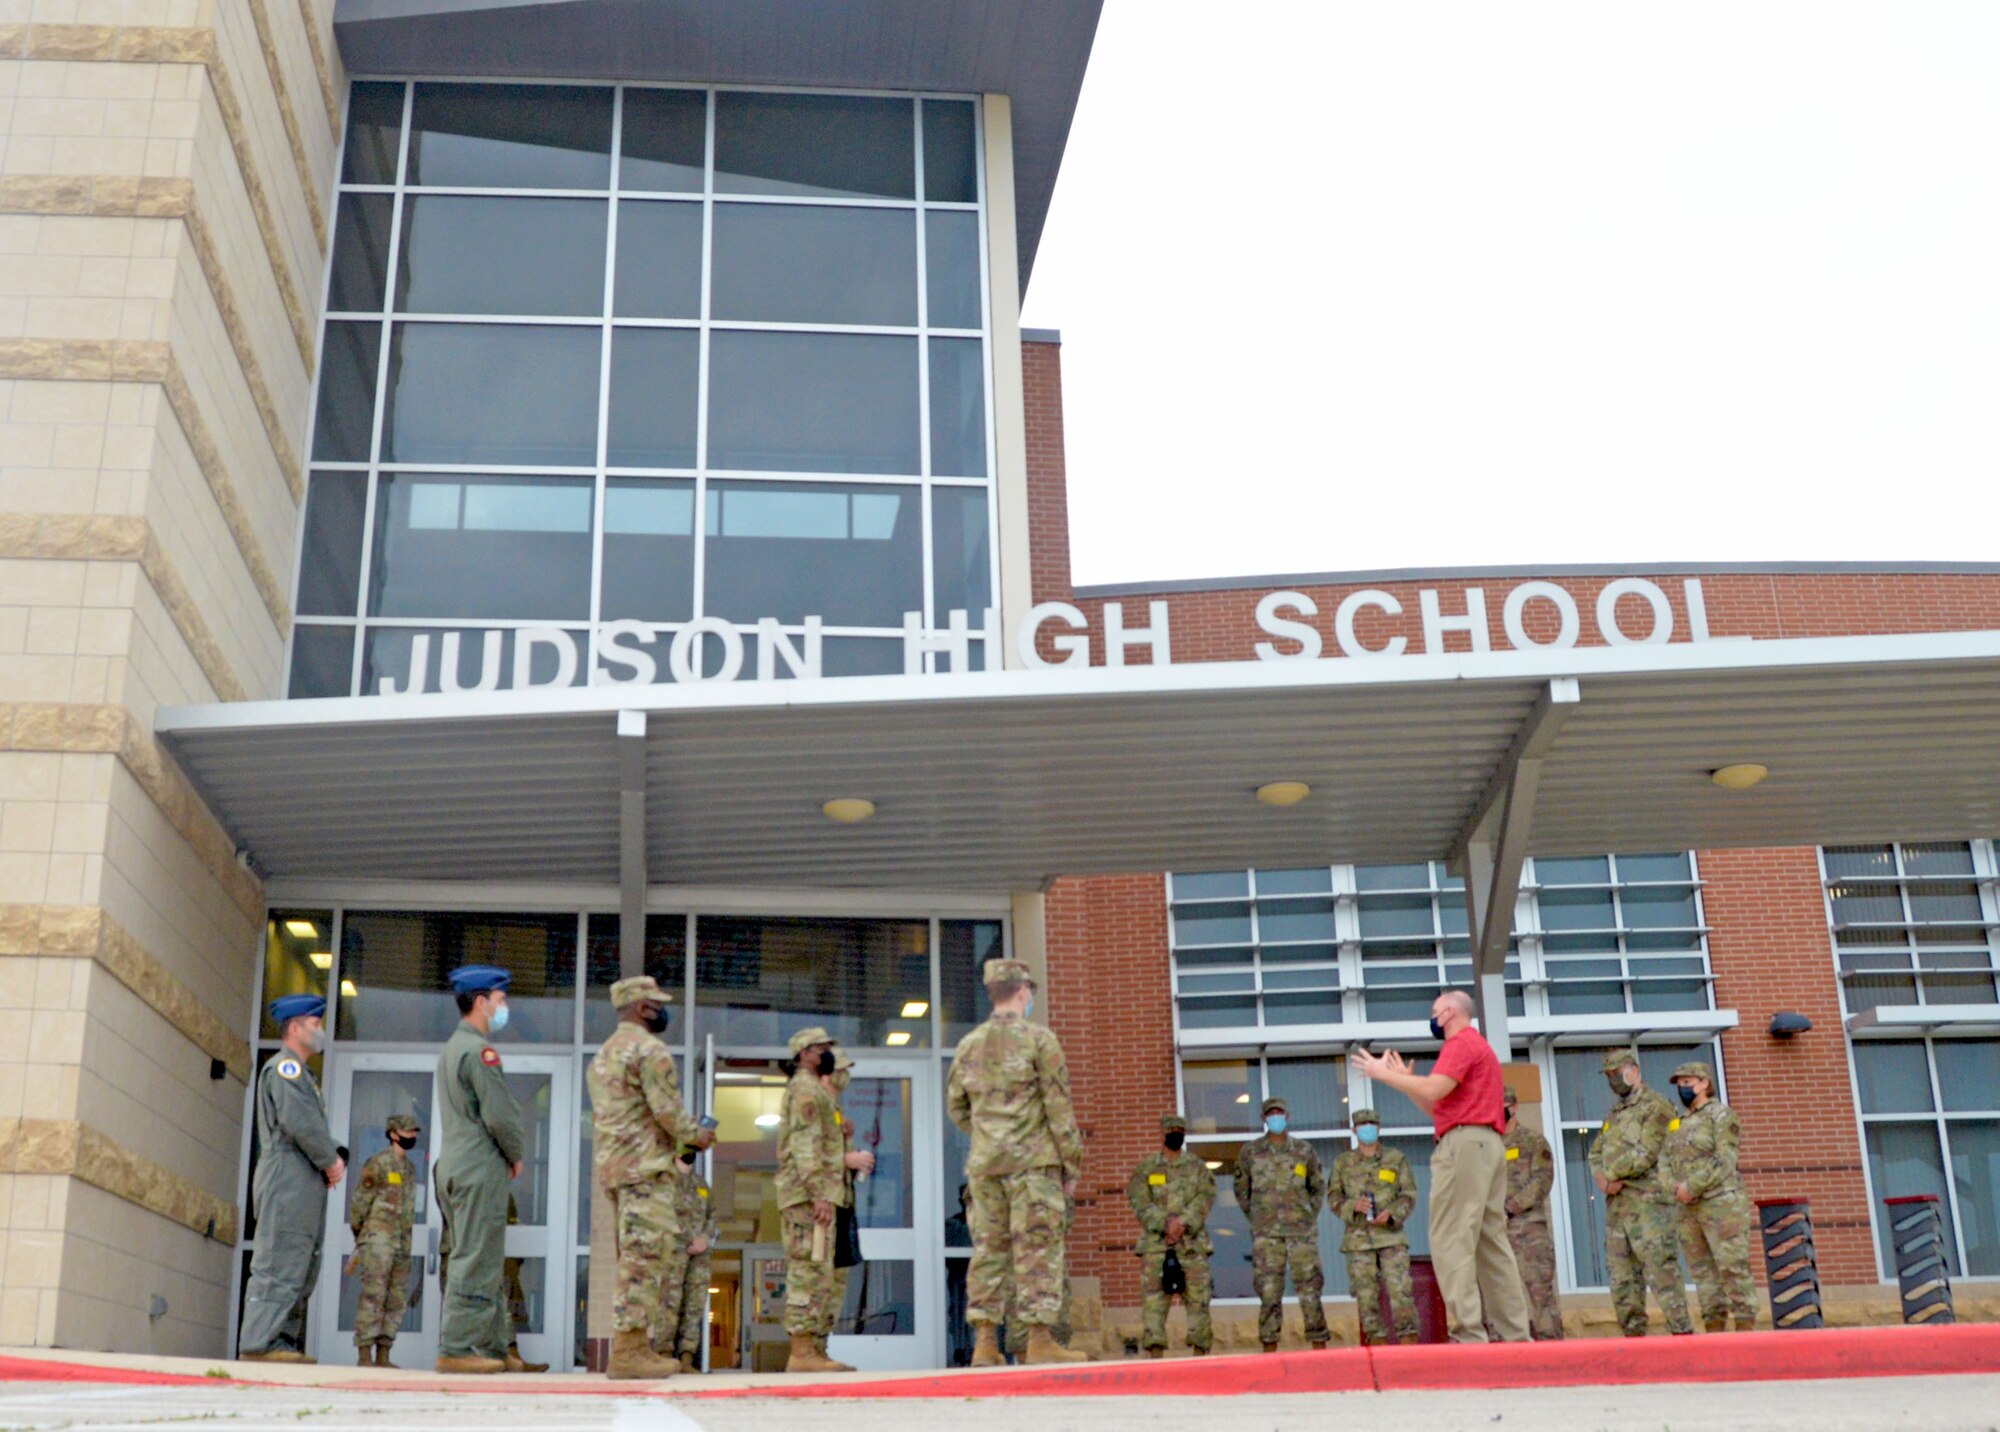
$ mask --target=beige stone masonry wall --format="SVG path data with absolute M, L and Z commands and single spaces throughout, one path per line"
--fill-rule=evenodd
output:
M 92 1128 L 74 1120 L 0 1119 L 0 1173 L 73 1177 L 218 1242 L 233 1245 L 238 1233 L 236 1210 L 110 1140 Z
M 341 134 L 344 102 L 344 72 L 338 68 L 338 56 L 332 32 L 332 19 L 335 0 L 296 0 L 301 18 L 298 34 L 307 51 L 330 134 L 337 143 Z

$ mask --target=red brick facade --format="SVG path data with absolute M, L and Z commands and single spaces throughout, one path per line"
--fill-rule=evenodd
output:
M 1816 852 L 1809 848 L 1699 852 L 1717 1006 L 1737 1011 L 1742 1024 L 1721 1041 L 1729 1099 L 1743 1118 L 1742 1168 L 1754 1197 L 1807 1195 L 1813 1202 L 1821 1276 L 1829 1286 L 1878 1281 L 1855 1101 Z M 1176 1099 L 1164 883 L 1156 876 L 1061 880 L 1049 897 L 1050 1012 L 1069 1054 L 1090 1151 L 1072 1250 L 1074 1272 L 1100 1278 L 1107 1306 L 1132 1307 L 1138 1299 L 1132 1223 L 1123 1198 L 1124 1174 L 1157 1139 L 1157 1116 Z M 1168 602 L 1175 662 L 1252 660 L 1255 642 L 1273 640 L 1254 617 L 1259 597 L 1287 585 L 1315 600 L 1324 656 L 1339 658 L 1333 613 L 1348 593 L 1376 586 L 1402 603 L 1400 616 L 1364 608 L 1355 635 L 1371 650 L 1400 635 L 1413 653 L 1424 650 L 1419 591 L 1433 589 L 1446 616 L 1467 611 L 1467 588 L 1482 588 L 1494 650 L 1506 650 L 1501 604 L 1529 575 L 1301 585 L 1253 578 L 1238 588 L 1076 597 L 1070 590 L 1058 351 L 1052 344 L 1027 346 L 1029 480 L 1035 601 L 1073 601 L 1089 621 L 1094 664 L 1102 664 L 1103 603 L 1123 601 L 1129 627 L 1145 626 L 1148 599 Z M 1826 572 L 1701 574 L 1707 625 L 1712 637 L 1776 638 L 2000 629 L 2000 574 Z M 1594 608 L 1611 575 L 1552 577 L 1577 601 L 1581 645 L 1602 645 Z M 1682 574 L 1652 577 L 1672 604 L 1675 641 L 1690 639 L 1690 616 Z M 1558 611 L 1546 600 L 1529 603 L 1523 614 L 1529 638 L 1545 642 L 1557 635 Z M 1778 1009 L 1806 1014 L 1815 1029 L 1788 1042 L 1771 1038 L 1766 1027 Z M 1643 633 L 1652 621 L 1644 599 L 1628 594 L 1615 613 L 1625 631 Z M 1466 636 L 1449 637 L 1446 650 L 1469 650 Z M 1143 665 L 1149 655 L 1137 648 L 1127 661 Z

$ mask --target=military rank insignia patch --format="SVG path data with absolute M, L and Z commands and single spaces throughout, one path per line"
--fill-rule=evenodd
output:
M 491 1067 L 500 1067 L 501 1059 L 496 1050 L 489 1046 L 482 1049 L 480 1057 L 482 1063 Z
M 302 1072 L 302 1066 L 295 1057 L 285 1056 L 278 1061 L 276 1067 L 279 1075 L 288 1080 L 296 1080 Z

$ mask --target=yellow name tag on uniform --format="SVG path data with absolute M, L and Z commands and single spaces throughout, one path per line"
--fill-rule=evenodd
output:
M 1608 1132 L 1609 1124 L 1608 1117 L 1601 1126 L 1601 1132 Z
M 1377 1176 L 1380 1181 L 1388 1183 L 1395 1183 L 1399 1179 L 1397 1174 L 1394 1170 L 1386 1169 L 1378 1170 Z
M 1295 1165 L 1295 1176 L 1304 1177 L 1307 1175 L 1307 1166 L 1303 1163 L 1299 1163 Z
M 387 1173 L 387 1180 L 390 1185 L 400 1185 L 402 1182 L 402 1174 L 392 1171 Z
M 843 1117 L 840 1111 L 836 1110 L 834 1113 L 834 1120 L 837 1127 L 843 1125 Z
M 1678 1118 L 1671 1119 L 1668 1127 L 1670 1132 L 1678 1130 L 1681 1126 L 1681 1120 Z
M 1164 1186 L 1167 1181 L 1166 1174 L 1157 1172 L 1148 1175 L 1148 1184 L 1155 1186 Z
M 1521 1151 L 1517 1148 L 1508 1148 L 1505 1152 L 1505 1159 L 1508 1161 L 1517 1161 Z
M 706 1188 L 699 1188 L 697 1191 L 699 1197 L 707 1200 L 710 1196 L 710 1191 Z

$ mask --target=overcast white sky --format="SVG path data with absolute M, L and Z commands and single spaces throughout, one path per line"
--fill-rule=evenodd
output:
M 1062 331 L 1075 574 L 1079 583 L 1470 563 L 1765 559 L 2000 560 L 2000 2 L 1939 0 L 1463 3 L 1108 0 L 1023 318 Z

